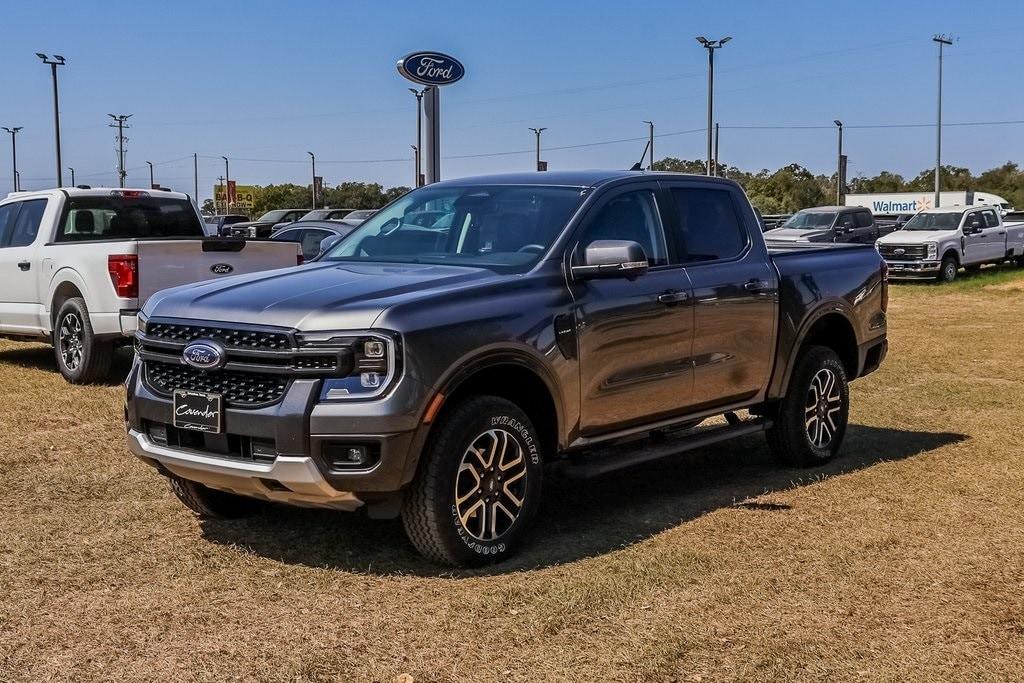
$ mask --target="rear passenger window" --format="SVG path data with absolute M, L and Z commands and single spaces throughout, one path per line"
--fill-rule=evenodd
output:
M 730 191 L 692 188 L 676 188 L 671 190 L 678 217 L 678 231 L 677 240 L 683 262 L 698 262 L 732 258 L 739 255 L 747 245 L 748 237 L 736 211 Z
M 856 225 L 861 228 L 868 227 L 872 226 L 872 214 L 868 212 L 857 212 L 855 215 Z
M 40 199 L 20 203 L 21 208 L 11 230 L 7 246 L 15 247 L 31 245 L 35 241 L 41 222 L 42 216 L 48 200 Z

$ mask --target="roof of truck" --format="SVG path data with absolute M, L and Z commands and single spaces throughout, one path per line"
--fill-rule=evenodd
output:
M 574 187 L 592 187 L 619 180 L 644 178 L 653 180 L 664 179 L 672 179 L 677 180 L 683 178 L 727 184 L 734 182 L 727 179 L 700 175 L 658 171 L 600 170 L 524 172 L 466 177 L 443 181 L 443 185 L 540 185 Z
M 130 193 L 139 192 L 148 194 L 153 196 L 168 197 L 179 199 L 191 199 L 187 194 L 163 189 L 133 188 L 83 187 L 63 187 L 38 190 L 13 192 L 9 193 L 5 199 L 18 199 L 34 197 L 50 197 L 60 194 L 65 194 L 69 196 L 104 196 L 116 193 Z

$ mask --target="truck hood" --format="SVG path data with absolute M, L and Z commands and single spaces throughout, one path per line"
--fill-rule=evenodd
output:
M 381 314 L 393 304 L 408 301 L 410 296 L 437 293 L 472 282 L 482 283 L 501 277 L 491 271 L 477 268 L 420 264 L 360 264 L 322 263 L 226 278 L 211 282 L 168 289 L 153 296 L 143 310 L 144 316 L 153 317 L 277 326 L 307 331 L 357 329 L 369 329 Z
M 777 228 L 764 233 L 764 238 L 768 240 L 792 242 L 799 241 L 827 241 L 831 235 L 830 230 L 826 229 Z
M 953 237 L 957 235 L 957 229 L 952 230 L 922 231 L 898 230 L 888 234 L 878 239 L 876 243 L 887 244 L 916 244 L 936 241 Z

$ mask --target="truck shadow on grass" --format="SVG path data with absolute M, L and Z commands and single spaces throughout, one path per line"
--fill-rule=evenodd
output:
M 885 462 L 911 458 L 968 438 L 963 434 L 922 432 L 850 425 L 841 457 L 824 467 L 808 469 L 781 467 L 771 457 L 763 438 L 755 436 L 580 482 L 550 477 L 534 531 L 520 554 L 507 562 L 476 570 L 454 570 L 438 567 L 420 557 L 406 540 L 399 520 L 370 520 L 364 514 L 299 509 L 274 506 L 261 516 L 239 521 L 203 521 L 202 535 L 212 542 L 241 546 L 254 553 L 280 562 L 374 574 L 460 577 L 499 574 L 567 563 L 622 548 L 721 508 L 733 506 L 761 515 L 789 509 L 787 505 L 748 499 L 803 486 Z
M 19 366 L 25 368 L 36 369 L 53 374 L 60 378 L 53 346 L 38 344 L 19 344 L 16 346 L 0 350 L 0 364 Z M 106 379 L 97 383 L 103 386 L 113 386 L 124 383 L 132 364 L 133 354 L 131 347 L 115 348 L 110 373 Z

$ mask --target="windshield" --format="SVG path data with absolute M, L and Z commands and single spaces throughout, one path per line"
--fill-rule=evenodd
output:
M 817 212 L 799 211 L 782 224 L 779 228 L 786 229 L 827 228 L 831 226 L 836 216 L 836 213 L 826 212 Z
M 321 260 L 444 264 L 482 267 L 505 272 L 523 272 L 533 265 L 561 232 L 583 199 L 582 188 L 546 186 L 460 186 L 432 187 L 428 186 L 411 192 L 380 211 L 354 231 L 346 240 L 328 253 Z
M 368 218 L 374 214 L 375 210 L 356 210 L 348 213 L 343 217 L 350 220 L 364 220 Z
M 199 237 L 206 236 L 202 225 L 191 202 L 185 199 L 145 196 L 124 196 L 115 192 L 105 196 L 73 196 L 68 199 L 56 241 L 111 240 L 145 238 Z
M 272 210 L 274 211 L 269 211 L 262 215 L 258 220 L 258 222 L 278 222 L 283 221 L 289 210 Z
M 954 230 L 959 226 L 962 214 L 960 213 L 926 213 L 922 212 L 917 214 L 904 225 L 902 229 L 913 231 Z

